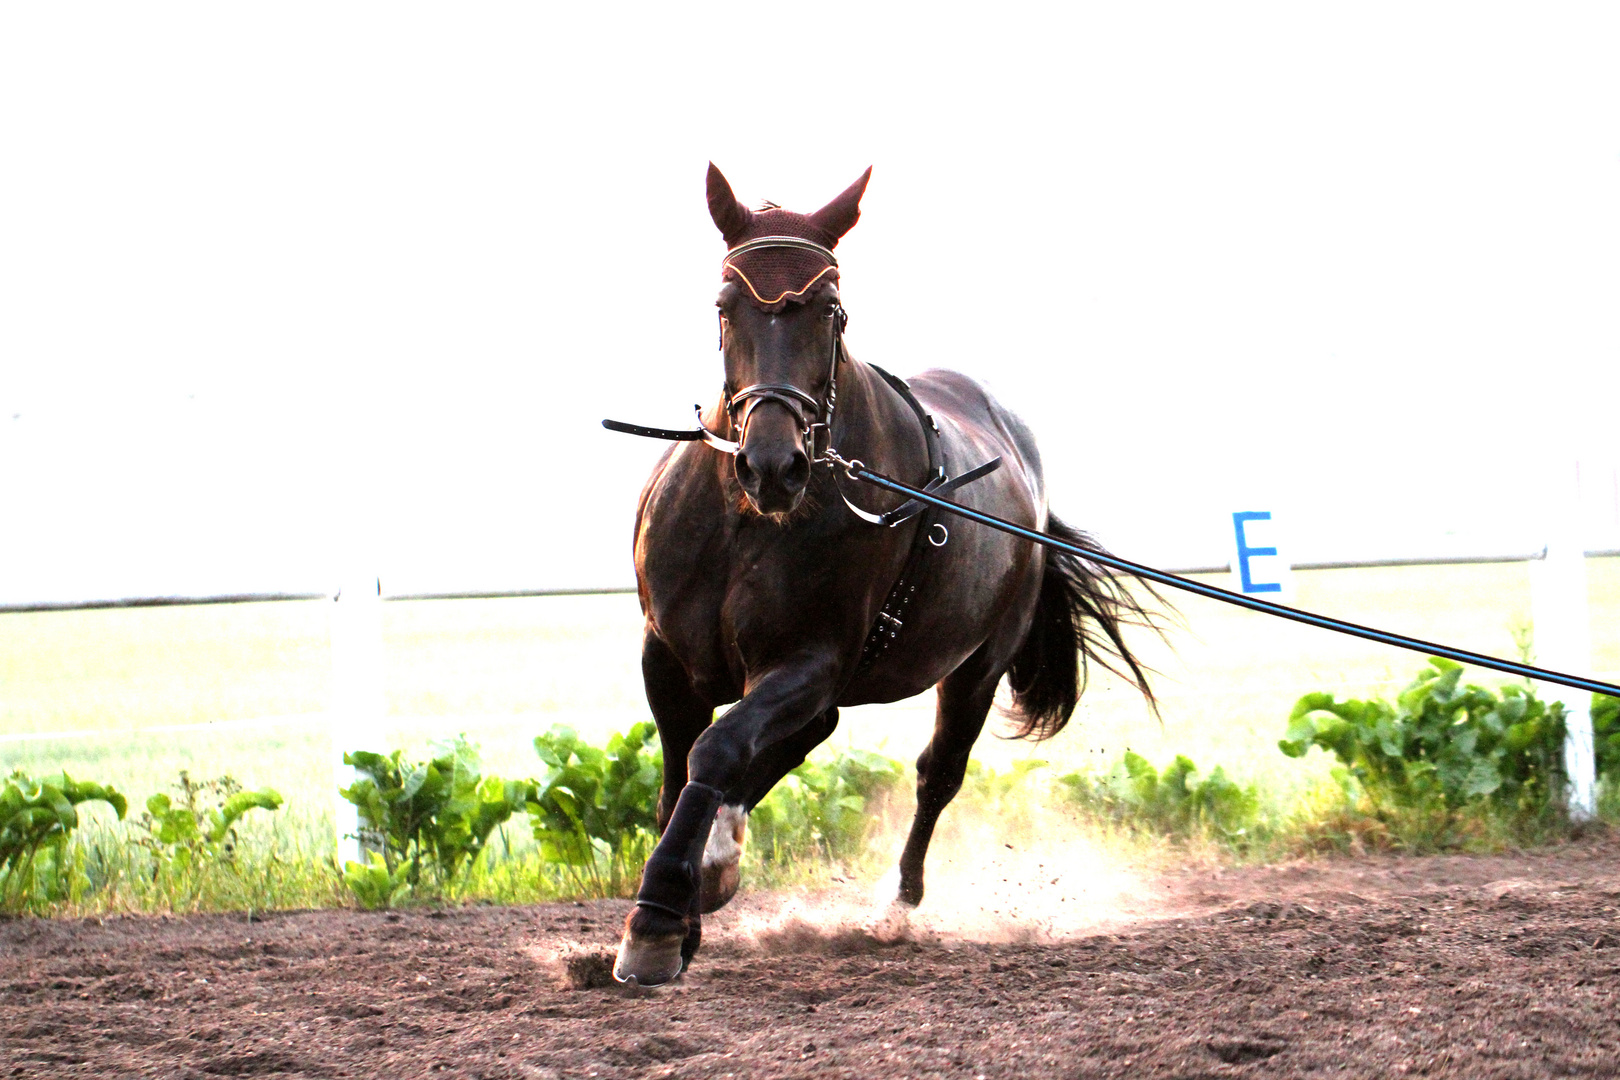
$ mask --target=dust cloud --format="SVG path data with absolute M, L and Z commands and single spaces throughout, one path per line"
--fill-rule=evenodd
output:
M 905 833 L 899 828 L 876 842 L 889 852 L 890 869 L 873 883 L 846 882 L 832 888 L 748 895 L 707 922 L 714 936 L 772 953 L 854 951 L 903 941 L 1003 943 L 1038 943 L 1077 937 L 1168 913 L 1166 902 L 1154 893 L 1165 889 L 1148 867 L 1134 866 L 1067 817 L 1024 806 L 1001 818 L 989 808 L 967 807 L 946 815 L 935 835 L 926 867 L 924 900 L 915 910 L 896 903 L 899 852 Z

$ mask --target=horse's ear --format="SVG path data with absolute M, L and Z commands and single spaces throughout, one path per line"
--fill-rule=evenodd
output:
M 835 243 L 855 225 L 860 215 L 859 205 L 873 170 L 869 167 L 860 178 L 822 208 L 810 216 L 810 220 L 817 226 L 831 234 Z
M 737 200 L 728 182 L 715 165 L 711 162 L 708 167 L 707 178 L 707 201 L 712 218 L 728 245 L 735 245 L 752 220 L 752 213 Z

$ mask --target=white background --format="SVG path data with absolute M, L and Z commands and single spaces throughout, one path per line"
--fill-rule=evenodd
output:
M 722 245 L 705 212 L 702 174 L 712 157 L 743 199 L 813 210 L 874 164 L 862 221 L 840 247 L 852 352 L 904 374 L 941 364 L 980 374 L 1043 438 L 1055 509 L 1131 558 L 1182 566 L 1224 562 L 1232 504 L 1264 491 L 1303 560 L 1539 548 L 1536 501 L 1547 462 L 1583 458 L 1590 546 L 1620 546 L 1613 465 L 1620 382 L 1620 24 L 1609 5 L 1126 5 L 1013 8 L 973 17 L 816 3 L 783 9 L 381 5 L 6 5 L 0 27 L 0 602 L 333 587 L 345 560 L 375 563 L 389 592 L 627 584 L 635 493 L 662 446 L 601 431 L 602 415 L 679 427 L 720 382 L 712 303 Z

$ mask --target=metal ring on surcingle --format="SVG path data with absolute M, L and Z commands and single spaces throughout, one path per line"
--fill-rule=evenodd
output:
M 949 539 L 949 534 L 948 530 L 944 524 L 936 521 L 929 529 L 928 538 L 929 543 L 937 548 L 945 546 Z M 939 539 L 935 539 L 934 531 L 938 529 Z

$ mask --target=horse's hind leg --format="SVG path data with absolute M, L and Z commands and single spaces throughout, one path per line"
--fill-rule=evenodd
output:
M 770 746 L 755 757 L 743 782 L 728 792 L 711 828 L 701 865 L 700 913 L 707 914 L 720 908 L 733 897 L 740 883 L 740 859 L 748 814 L 791 770 L 802 764 L 809 752 L 828 738 L 837 726 L 838 710 L 832 707 L 789 737 Z
M 713 706 L 696 695 L 684 667 L 665 643 L 649 631 L 644 638 L 642 664 L 645 692 L 658 732 L 663 752 L 663 780 L 656 814 L 660 833 L 666 827 L 680 793 L 687 781 L 687 758 L 694 743 L 712 720 Z
M 917 761 L 917 810 L 900 862 L 899 902 L 913 907 L 919 904 L 924 894 L 924 864 L 930 841 L 942 811 L 960 790 L 972 748 L 980 734 L 993 701 L 1001 671 L 990 677 L 967 670 L 974 666 L 972 659 L 940 683 L 937 695 L 936 722 L 933 736 Z

